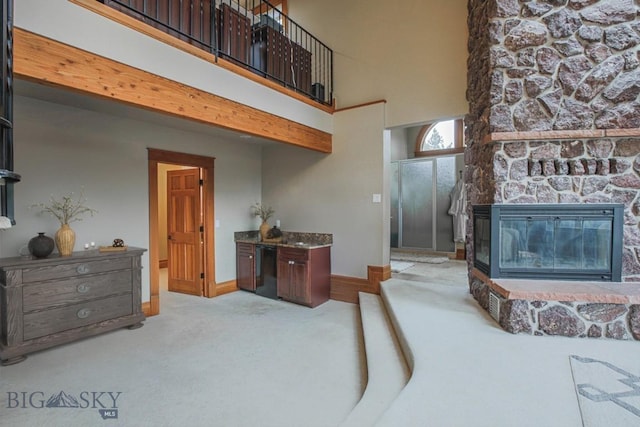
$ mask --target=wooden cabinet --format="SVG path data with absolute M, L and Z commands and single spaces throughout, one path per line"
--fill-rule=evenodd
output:
M 256 276 L 255 253 L 255 245 L 248 243 L 236 243 L 236 266 L 237 274 L 236 279 L 238 288 L 254 292 L 256 291 Z
M 328 300 L 330 293 L 330 277 L 331 271 L 329 246 L 311 249 L 286 247 L 287 246 L 277 246 L 277 297 L 291 302 L 314 307 Z M 256 259 L 256 244 L 244 242 L 236 242 L 236 266 L 237 274 L 236 279 L 238 288 L 260 294 L 257 290 L 261 284 L 257 282 L 262 275 Z
M 314 307 L 328 300 L 330 292 L 330 247 L 326 247 L 311 249 L 304 249 L 281 247 L 278 250 L 278 296 L 285 300 L 309 306 Z
M 103 253 L 96 251 L 77 252 L 68 257 L 53 256 L 43 259 L 33 259 L 22 257 L 0 259 L 0 361 L 4 366 L 25 360 L 25 354 L 123 327 L 138 328 L 145 317 L 141 310 L 141 255 L 146 250 L 130 247 L 127 251 Z

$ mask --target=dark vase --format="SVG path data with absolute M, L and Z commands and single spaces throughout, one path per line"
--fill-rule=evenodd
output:
M 53 251 L 55 243 L 53 239 L 47 236 L 43 232 L 39 232 L 38 236 L 34 237 L 29 241 L 28 246 L 28 250 L 34 257 L 39 258 L 44 258 L 50 255 Z

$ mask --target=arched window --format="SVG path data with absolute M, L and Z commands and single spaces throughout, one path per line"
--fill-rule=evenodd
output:
M 454 119 L 441 121 L 426 125 L 422 128 L 416 140 L 415 156 L 418 157 L 446 154 L 462 153 L 464 150 L 464 125 L 462 119 Z

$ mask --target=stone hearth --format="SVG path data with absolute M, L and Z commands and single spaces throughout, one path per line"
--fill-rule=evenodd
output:
M 640 340 L 640 283 L 585 282 L 513 279 L 491 279 L 478 270 L 473 270 L 470 287 L 471 293 L 483 308 L 491 313 L 490 302 L 490 294 L 494 297 L 499 308 L 496 320 L 503 329 L 512 333 L 522 333 L 536 335 L 556 335 L 574 337 L 607 338 L 630 340 Z
M 640 56 L 640 6 L 634 0 L 563 0 L 559 1 L 539 0 L 469 0 L 469 25 L 468 100 L 466 166 L 465 178 L 471 206 L 480 204 L 619 203 L 624 205 L 624 223 L 622 281 L 640 286 Z M 550 305 L 556 306 L 550 313 L 580 313 L 582 302 L 572 302 L 572 308 L 560 301 L 515 300 L 505 299 L 505 306 L 524 307 L 525 301 L 528 312 L 549 313 Z M 473 274 L 470 268 L 470 289 L 483 306 L 481 294 L 488 293 L 491 284 Z M 467 246 L 468 262 L 473 265 L 473 223 L 468 226 Z M 599 335 L 618 339 L 625 334 L 612 331 L 619 327 L 606 324 Z M 591 333 L 565 333 L 571 336 L 597 336 L 595 327 Z M 626 329 L 625 333 L 638 339 L 637 330 Z M 628 305 L 626 313 L 637 313 L 639 308 Z M 478 290 L 480 281 L 487 290 Z M 523 332 L 516 327 L 511 332 Z

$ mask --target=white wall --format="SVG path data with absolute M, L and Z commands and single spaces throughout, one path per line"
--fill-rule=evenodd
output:
M 404 160 L 413 156 L 413 150 L 409 151 L 408 137 L 407 133 L 408 129 L 406 128 L 397 128 L 390 130 L 391 140 L 391 160 L 394 161 L 400 160 Z
M 222 282 L 235 279 L 235 246 L 233 238 L 233 231 L 255 229 L 255 219 L 249 215 L 249 206 L 261 198 L 261 147 L 236 141 L 213 140 L 210 135 L 182 130 L 18 96 L 14 104 L 15 170 L 22 174 L 22 181 L 15 186 L 15 212 L 18 219 L 16 226 L 0 234 L 0 257 L 16 256 L 29 239 L 41 231 L 52 237 L 59 226 L 56 220 L 28 207 L 33 204 L 47 201 L 52 194 L 58 196 L 84 189 L 88 205 L 100 211 L 96 215 L 71 224 L 77 235 L 76 250 L 81 250 L 83 242 L 95 241 L 99 245 L 110 244 L 115 237 L 124 239 L 128 245 L 147 248 L 149 243 L 148 176 L 147 147 L 215 157 L 215 217 L 220 220 L 220 228 L 215 230 L 216 259 L 216 282 Z M 150 300 L 148 253 L 143 257 L 143 301 Z
M 366 278 L 368 265 L 378 266 L 387 265 L 389 261 L 389 204 L 385 197 L 382 203 L 372 203 L 372 194 L 388 194 L 389 136 L 383 127 L 384 104 L 380 103 L 370 106 L 336 113 L 333 154 L 326 155 L 284 146 L 265 148 L 263 162 L 263 201 L 275 209 L 273 220 L 280 219 L 282 229 L 286 231 L 302 231 L 332 233 L 334 238 L 332 250 L 332 274 Z
M 467 0 L 406 0 L 400 1 L 378 0 L 288 0 L 290 16 L 334 50 L 335 92 L 338 107 L 345 107 L 381 99 L 388 100 L 385 126 L 389 128 L 464 115 L 469 109 L 465 98 L 466 84 L 467 37 Z
M 329 133 L 333 131 L 331 115 L 285 95 L 214 65 L 178 49 L 174 48 L 110 20 L 66 0 L 15 0 L 15 26 L 33 32 L 117 61 L 253 107 Z

